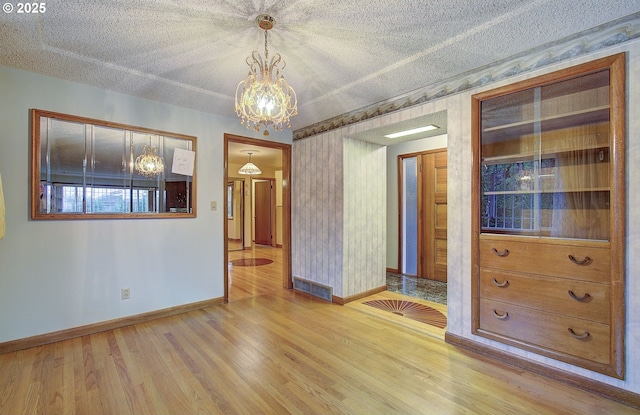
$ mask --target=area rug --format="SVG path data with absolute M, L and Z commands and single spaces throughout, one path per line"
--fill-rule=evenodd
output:
M 439 311 L 426 305 L 404 300 L 384 299 L 377 300 L 365 301 L 363 304 L 382 310 L 390 311 L 394 314 L 443 329 L 447 326 L 447 317 Z
M 273 263 L 273 261 L 269 259 L 265 258 L 240 258 L 242 259 L 238 259 L 230 261 L 228 263 L 234 266 L 256 266 L 267 265 Z

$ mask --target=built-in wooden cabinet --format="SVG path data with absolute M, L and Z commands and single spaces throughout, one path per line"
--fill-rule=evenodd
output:
M 474 159 L 472 209 L 473 333 L 565 362 L 619 378 L 624 378 L 624 233 L 625 202 L 624 193 L 625 60 L 623 53 L 475 95 L 472 99 Z

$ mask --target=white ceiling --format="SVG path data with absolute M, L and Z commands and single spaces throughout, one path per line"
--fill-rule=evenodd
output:
M 236 86 L 248 72 L 245 60 L 253 50 L 264 51 L 264 35 L 254 22 L 256 15 L 267 13 L 276 18 L 276 25 L 269 33 L 269 52 L 280 53 L 286 62 L 285 77 L 297 92 L 299 114 L 292 118 L 292 130 L 300 129 L 443 81 L 615 20 L 639 12 L 639 0 L 441 0 L 256 0 L 252 1 L 206 0 L 47 0 L 45 13 L 36 14 L 0 13 L 0 64 L 224 116 L 236 117 L 233 109 Z

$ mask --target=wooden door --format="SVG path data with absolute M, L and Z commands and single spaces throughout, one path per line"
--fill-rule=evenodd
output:
M 445 282 L 447 281 L 447 154 L 446 150 L 424 153 L 418 157 L 418 182 L 419 196 L 418 200 L 419 218 L 419 227 L 418 250 L 419 254 L 418 269 L 418 276 Z
M 255 193 L 254 200 L 254 230 L 255 228 L 254 243 L 262 245 L 271 245 L 272 241 L 272 226 L 271 219 L 272 215 L 271 208 L 271 181 L 265 180 L 267 181 L 256 181 L 254 184 Z

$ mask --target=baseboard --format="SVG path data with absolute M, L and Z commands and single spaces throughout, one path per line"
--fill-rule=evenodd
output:
M 200 309 L 224 303 L 224 298 L 217 298 L 215 299 L 207 300 L 149 312 L 106 321 L 72 328 L 30 337 L 0 343 L 0 354 L 12 352 L 56 342 L 119 328 L 131 325 Z
M 632 392 L 604 383 L 559 369 L 496 349 L 491 347 L 468 339 L 458 335 L 447 332 L 445 334 L 445 342 L 483 356 L 496 361 L 502 363 L 525 370 L 588 392 L 623 404 L 635 408 L 640 409 L 640 394 Z
M 388 268 L 387 266 L 386 271 L 386 272 L 396 274 L 400 274 L 399 270 L 394 268 Z
M 340 305 L 344 305 L 350 302 L 355 301 L 368 296 L 376 294 L 380 292 L 386 291 L 387 289 L 386 285 L 379 287 L 351 296 L 343 298 L 335 296 L 332 297 L 332 302 Z

